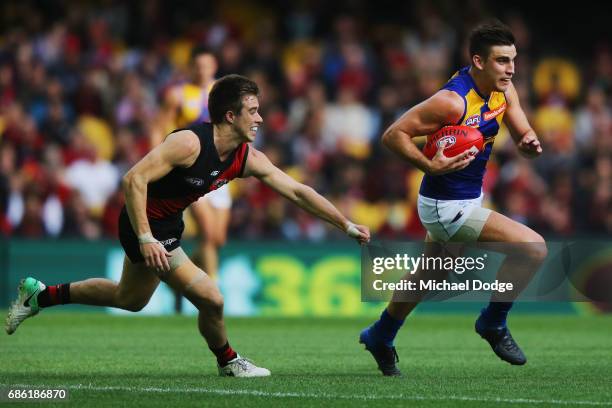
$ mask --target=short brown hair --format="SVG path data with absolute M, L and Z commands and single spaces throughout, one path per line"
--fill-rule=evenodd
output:
M 470 56 L 479 55 L 485 59 L 488 58 L 492 46 L 501 45 L 515 45 L 515 39 L 509 27 L 498 20 L 493 20 L 481 24 L 472 30 L 469 39 L 469 48 Z
M 239 115 L 242 109 L 242 98 L 246 95 L 259 95 L 259 89 L 256 83 L 245 77 L 240 75 L 231 74 L 224 76 L 216 81 L 213 86 L 208 97 L 208 105 L 211 121 L 214 124 L 222 123 L 226 112 L 231 111 Z

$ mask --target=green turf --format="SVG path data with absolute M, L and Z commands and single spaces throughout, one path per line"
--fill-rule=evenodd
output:
M 117 317 L 93 313 L 43 313 L 23 324 L 13 336 L 0 335 L 0 385 L 16 385 L 70 387 L 71 401 L 57 406 L 230 406 L 234 407 L 269 406 L 439 406 L 458 407 L 519 406 L 612 406 L 612 317 L 574 316 L 514 316 L 510 321 L 514 336 L 530 359 L 525 367 L 513 367 L 497 359 L 487 344 L 473 333 L 473 315 L 416 315 L 410 319 L 396 340 L 404 377 L 397 379 L 380 376 L 371 357 L 357 343 L 358 332 L 370 322 L 357 319 L 228 319 L 229 339 L 239 352 L 271 370 L 274 376 L 263 379 L 217 378 L 215 362 L 196 332 L 194 317 Z

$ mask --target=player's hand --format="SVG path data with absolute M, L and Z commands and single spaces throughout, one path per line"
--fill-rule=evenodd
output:
M 522 155 L 528 158 L 533 158 L 537 157 L 542 154 L 543 150 L 541 144 L 536 135 L 532 131 L 524 136 L 519 142 L 517 146 L 519 150 Z
M 348 222 L 346 229 L 346 232 L 348 236 L 357 240 L 360 244 L 364 244 L 370 242 L 370 233 L 369 228 L 363 225 L 358 225 L 351 222 Z
M 440 175 L 457 171 L 466 167 L 474 160 L 475 156 L 472 152 L 466 151 L 456 156 L 449 158 L 445 156 L 443 152 L 446 149 L 447 143 L 439 146 L 437 151 L 433 158 L 431 159 L 429 168 L 427 172 L 430 175 Z
M 140 249 L 141 253 L 144 257 L 146 266 L 152 268 L 156 270 L 158 274 L 162 274 L 170 271 L 169 259 L 172 255 L 168 252 L 160 242 L 148 242 L 146 243 L 140 243 Z

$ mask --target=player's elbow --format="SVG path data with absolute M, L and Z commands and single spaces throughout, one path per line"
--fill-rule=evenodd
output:
M 132 171 L 128 171 L 123 177 L 121 183 L 121 187 L 124 193 L 127 193 L 143 182 L 142 177 Z
M 121 187 L 124 192 L 127 192 L 130 188 L 131 184 L 132 186 L 134 182 L 134 176 L 132 173 L 128 172 L 123 177 L 121 181 Z
M 381 141 L 384 146 L 388 148 L 391 148 L 392 140 L 394 136 L 393 135 L 394 131 L 393 127 L 389 127 L 383 134 L 381 138 Z
M 395 150 L 403 136 L 406 134 L 404 133 L 392 125 L 390 128 L 385 131 L 382 137 L 382 144 L 386 147 L 391 150 Z
M 317 194 L 313 188 L 304 184 L 299 184 L 295 186 L 295 187 L 290 198 L 299 205 L 300 203 L 308 201 L 308 197 L 314 194 Z

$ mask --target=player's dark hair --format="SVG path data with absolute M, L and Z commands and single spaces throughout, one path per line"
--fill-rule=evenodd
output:
M 222 77 L 215 82 L 209 94 L 208 103 L 208 107 L 212 123 L 217 124 L 222 123 L 226 112 L 231 111 L 239 115 L 242 109 L 242 98 L 246 95 L 259 95 L 259 89 L 256 83 L 245 77 L 240 75 L 231 74 Z
M 204 46 L 195 46 L 191 51 L 190 58 L 190 62 L 193 62 L 192 63 L 201 55 L 209 54 L 215 56 L 215 54 L 212 49 L 209 48 Z
M 492 46 L 501 45 L 511 45 L 515 44 L 515 39 L 509 27 L 498 20 L 493 20 L 481 24 L 472 30 L 469 39 L 469 47 L 470 57 L 478 55 L 487 60 Z

